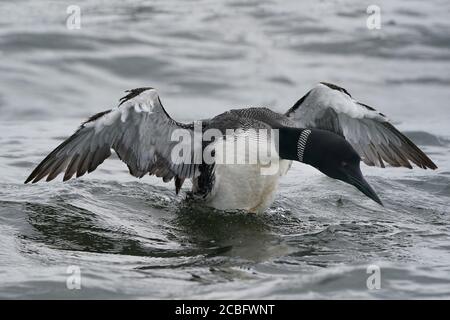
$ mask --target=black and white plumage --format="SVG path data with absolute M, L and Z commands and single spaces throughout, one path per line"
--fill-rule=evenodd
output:
M 79 177 L 96 169 L 115 150 L 121 160 L 127 164 L 131 175 L 140 178 L 147 174 L 163 178 L 165 182 L 174 179 L 177 194 L 186 178 L 192 180 L 194 196 L 205 201 L 207 205 L 221 209 L 242 209 L 254 212 L 264 211 L 272 202 L 278 185 L 279 177 L 287 173 L 293 159 L 312 165 L 329 176 L 351 184 L 376 201 L 381 202 L 362 176 L 359 167 L 360 157 L 366 164 L 384 167 L 384 162 L 394 166 L 411 167 L 410 162 L 422 168 L 436 169 L 436 165 L 413 143 L 390 124 L 385 116 L 371 108 L 354 100 L 345 89 L 326 83 L 320 83 L 295 104 L 286 114 L 277 113 L 265 108 L 252 108 L 231 110 L 203 122 L 203 133 L 208 129 L 218 129 L 222 134 L 221 138 L 198 145 L 191 145 L 192 154 L 187 156 L 186 161 L 174 163 L 171 156 L 174 146 L 179 142 L 170 140 L 175 129 L 184 129 L 194 135 L 194 123 L 181 123 L 172 119 L 163 107 L 158 95 L 153 88 L 131 89 L 116 108 L 96 114 L 82 124 L 76 132 L 62 143 L 43 160 L 24 182 L 37 182 L 46 177 L 46 181 L 51 181 L 64 171 L 64 182 L 74 176 Z M 261 164 L 240 164 L 206 163 L 194 159 L 208 147 L 214 150 L 215 156 L 220 155 L 226 144 L 236 138 L 227 135 L 226 129 L 241 129 L 244 135 L 252 129 L 280 129 L 280 141 L 272 161 L 277 161 L 277 171 L 269 175 L 260 175 Z M 260 139 L 259 135 L 249 137 L 255 140 Z
M 185 124 L 177 122 L 170 118 L 164 109 L 155 90 L 151 88 L 139 88 L 129 91 L 128 95 L 121 99 L 119 106 L 113 109 L 96 114 L 83 123 L 76 132 L 47 156 L 28 178 L 26 182 L 36 182 L 47 176 L 46 181 L 52 181 L 60 172 L 65 172 L 63 180 L 69 180 L 75 173 L 77 178 L 94 170 L 107 158 L 111 155 L 111 148 L 115 150 L 121 160 L 126 163 L 131 175 L 140 178 L 149 173 L 161 177 L 166 181 L 170 181 L 174 177 L 191 178 L 198 175 L 198 165 L 193 164 L 187 165 L 170 163 L 171 150 L 175 143 L 170 141 L 171 133 L 176 129 L 183 128 L 192 130 L 194 124 Z
M 353 147 L 367 165 L 385 167 L 384 161 L 392 166 L 412 168 L 410 161 L 422 169 L 430 168 L 437 169 L 436 165 L 412 142 L 394 127 L 385 115 L 368 106 L 353 99 L 348 91 L 335 85 L 322 82 L 311 90 L 292 107 L 287 111 L 286 116 L 293 120 L 297 126 L 305 128 L 317 128 L 331 131 L 344 137 Z

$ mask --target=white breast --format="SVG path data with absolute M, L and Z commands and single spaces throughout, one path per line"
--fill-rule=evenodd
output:
M 273 202 L 277 190 L 280 177 L 286 173 L 290 167 L 292 161 L 279 159 L 278 155 L 273 145 L 269 145 L 270 153 L 266 150 L 261 151 L 261 144 L 258 145 L 260 149 L 258 150 L 255 143 L 249 143 L 245 149 L 239 149 L 239 143 L 235 150 L 237 155 L 241 156 L 245 154 L 249 158 L 253 156 L 257 161 L 250 164 L 237 164 L 221 163 L 216 159 L 227 159 L 225 154 L 229 149 L 229 143 L 233 139 L 227 139 L 227 141 L 219 141 L 215 147 L 216 156 L 215 175 L 215 183 L 212 191 L 206 200 L 206 204 L 212 207 L 222 210 L 239 209 L 256 213 L 261 212 L 268 208 Z

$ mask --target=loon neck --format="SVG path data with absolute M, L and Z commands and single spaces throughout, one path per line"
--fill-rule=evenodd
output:
M 297 161 L 306 163 L 304 159 L 305 159 L 305 150 L 308 143 L 308 138 L 311 133 L 311 129 L 287 128 L 280 128 L 279 131 L 279 156 L 283 159 Z

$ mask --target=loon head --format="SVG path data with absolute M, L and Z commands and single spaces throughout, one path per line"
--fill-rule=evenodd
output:
M 354 186 L 369 198 L 383 206 L 381 201 L 375 192 L 365 179 L 362 174 L 360 167 L 361 158 L 348 141 L 339 135 L 325 130 L 311 129 L 284 128 L 280 129 L 279 142 L 279 154 L 281 158 L 298 161 L 311 165 L 326 175 L 332 178 L 337 179 Z

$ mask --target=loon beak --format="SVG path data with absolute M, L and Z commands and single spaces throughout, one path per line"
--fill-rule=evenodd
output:
M 372 188 L 364 178 L 359 168 L 356 169 L 358 170 L 352 170 L 352 172 L 346 172 L 347 180 L 348 183 L 354 186 L 364 194 L 368 197 L 382 206 L 384 206 L 378 196 Z

